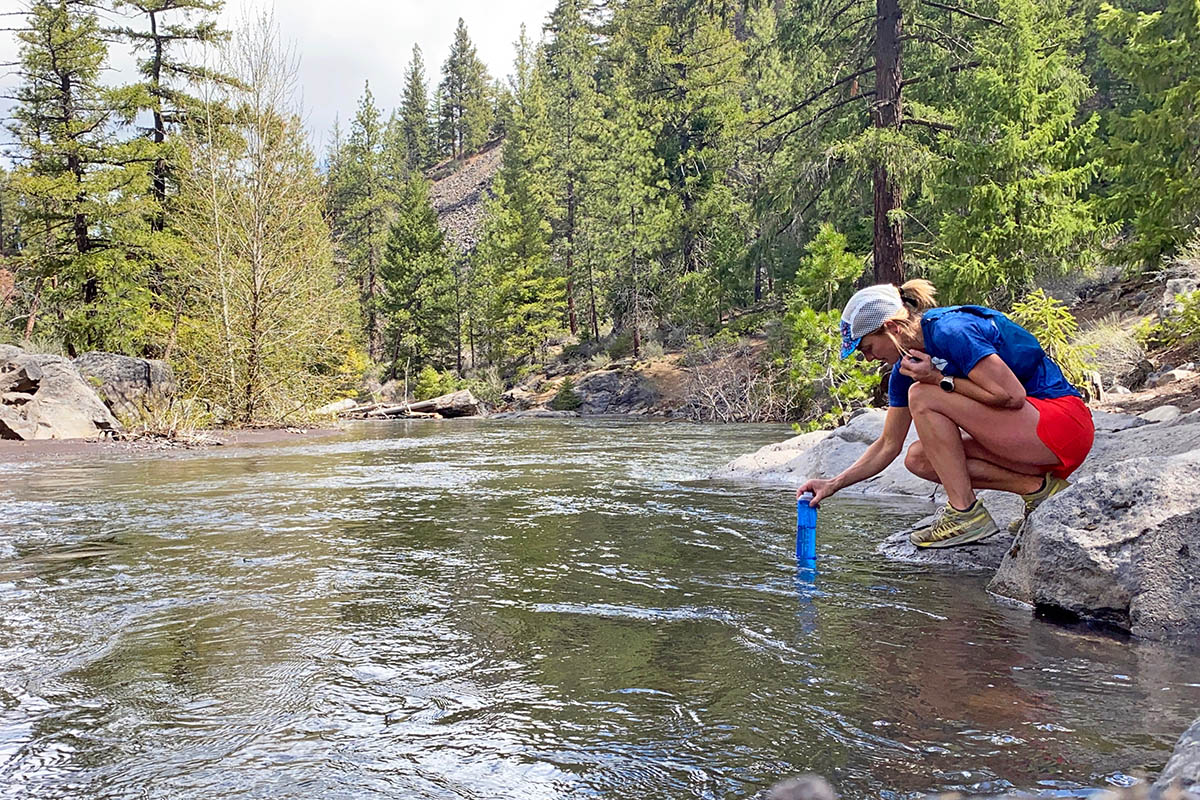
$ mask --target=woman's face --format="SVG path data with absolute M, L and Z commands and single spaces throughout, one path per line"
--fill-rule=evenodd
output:
M 899 359 L 900 355 L 898 347 L 893 337 L 886 332 L 886 328 L 882 328 L 877 331 L 863 336 L 858 346 L 859 352 L 869 361 L 876 361 L 883 362 L 891 366 Z

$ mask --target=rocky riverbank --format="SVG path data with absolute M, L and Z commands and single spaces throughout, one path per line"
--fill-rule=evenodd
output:
M 878 552 L 891 559 L 994 572 L 989 588 L 996 596 L 1047 612 L 1103 622 L 1140 637 L 1194 639 L 1200 632 L 1200 489 L 1200 411 L 1184 413 L 1169 405 L 1136 415 L 1096 411 L 1097 441 L 1087 461 L 1072 477 L 1073 485 L 1045 503 L 1020 525 L 1021 503 L 1016 496 L 987 491 L 980 494 L 1000 525 L 1019 527 L 1017 533 L 1003 532 L 979 545 L 939 550 L 921 550 L 908 543 L 908 530 L 897 531 L 878 545 Z M 808 477 L 830 477 L 855 461 L 881 432 L 884 410 L 864 411 L 839 429 L 801 435 L 739 458 L 713 473 L 715 479 L 796 485 Z M 909 474 L 900 458 L 881 474 L 844 492 L 914 497 L 942 503 L 938 486 Z

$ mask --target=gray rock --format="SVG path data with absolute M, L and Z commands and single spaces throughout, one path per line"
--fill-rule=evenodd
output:
M 1158 370 L 1155 364 L 1147 359 L 1142 359 L 1127 373 L 1121 378 L 1120 382 L 1134 391 L 1137 391 L 1144 387 L 1149 376 L 1153 374 Z
M 813 774 L 806 774 L 786 779 L 772 786 L 766 793 L 765 800 L 837 800 L 837 795 L 826 779 L 821 776 Z
M 136 358 L 101 352 L 87 352 L 74 359 L 74 366 L 85 379 L 96 388 L 97 393 L 114 415 L 136 419 L 144 410 L 168 406 L 176 392 L 176 384 L 171 368 L 164 361 Z
M 1182 734 L 1170 759 L 1153 787 L 1154 793 L 1163 793 L 1176 789 L 1184 791 L 1192 798 L 1200 798 L 1200 717 Z M 1167 794 L 1159 794 L 1161 798 Z
M 67 358 L 49 355 L 26 354 L 18 349 L 6 346 L 0 353 L 0 386 L 5 387 L 4 398 L 0 405 L 0 438 L 32 440 L 43 439 L 96 438 L 108 433 L 120 430 L 120 425 L 94 391 Z
M 1114 384 L 1110 390 L 1112 394 L 1120 395 L 1124 395 L 1131 394 L 1131 390 L 1126 387 L 1119 384 Z
M 1178 310 L 1181 305 L 1182 297 L 1192 293 L 1200 289 L 1200 283 L 1193 277 L 1169 278 L 1165 284 L 1160 311 L 1161 316 L 1166 317 Z
M 575 391 L 582 401 L 578 411 L 583 415 L 628 413 L 635 408 L 653 406 L 660 400 L 659 395 L 646 380 L 632 369 L 623 367 L 615 369 L 610 364 L 609 368 L 592 372 L 582 377 L 575 386 Z
M 854 462 L 881 433 L 886 412 L 881 409 L 871 409 L 852 418 L 847 424 L 832 431 L 820 431 L 801 435 L 780 443 L 766 446 L 755 453 L 740 457 L 712 473 L 710 477 L 720 480 L 750 481 L 768 484 L 796 484 L 807 478 L 827 478 L 837 474 Z M 844 490 L 843 494 L 892 495 L 932 498 L 936 485 L 915 476 L 905 468 L 902 456 L 875 477 Z M 905 448 L 918 439 L 913 427 L 905 443 Z
M 1195 377 L 1196 373 L 1181 368 L 1177 368 L 1163 372 L 1151 377 L 1148 381 L 1149 385 L 1154 388 L 1161 386 Z
M 1124 459 L 1082 479 L 1038 508 L 1026 523 L 988 587 L 992 593 L 1032 605 L 1062 610 L 1081 617 L 1103 621 L 1141 637 L 1160 638 L 1200 634 L 1200 594 L 1193 579 L 1200 571 L 1200 457 L 1200 451 L 1165 457 Z
M 1181 416 L 1181 410 L 1177 407 L 1173 405 L 1164 405 L 1149 410 L 1137 416 L 1146 422 L 1157 423 L 1171 421 Z
M 1092 410 L 1093 423 L 1097 432 L 1115 432 L 1148 424 L 1148 421 L 1135 415 L 1097 410 Z
M 533 404 L 535 395 L 534 393 L 520 387 L 515 387 L 503 393 L 502 399 L 517 410 L 522 410 L 530 408 Z
M 496 413 L 488 416 L 489 419 L 505 420 L 522 419 L 572 418 L 580 416 L 579 412 L 544 408 L 534 408 L 526 410 Z

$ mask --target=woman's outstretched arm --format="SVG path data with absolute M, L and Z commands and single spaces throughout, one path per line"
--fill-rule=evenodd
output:
M 889 407 L 881 436 L 849 467 L 831 479 L 810 479 L 798 488 L 797 496 L 809 491 L 814 495 L 810 505 L 816 505 L 823 499 L 846 487 L 870 478 L 883 471 L 901 452 L 912 421 L 911 413 L 907 407 Z

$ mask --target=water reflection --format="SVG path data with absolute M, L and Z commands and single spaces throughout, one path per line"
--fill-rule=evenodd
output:
M 90 463 L 87 457 L 5 467 L 0 536 L 6 549 L 0 576 L 0 796 L 26 798 L 243 797 L 751 797 L 785 774 L 811 770 L 829 775 L 845 797 L 903 796 L 937 789 L 1069 789 L 1121 781 L 1132 771 L 1158 769 L 1200 700 L 1198 655 L 1048 625 L 988 600 L 980 577 L 933 573 L 879 562 L 872 549 L 881 533 L 925 508 L 845 501 L 822 508 L 818 572 L 795 569 L 793 501 L 788 491 L 715 485 L 700 479 L 713 465 L 786 434 L 781 429 L 592 423 L 361 425 L 340 438 Z

